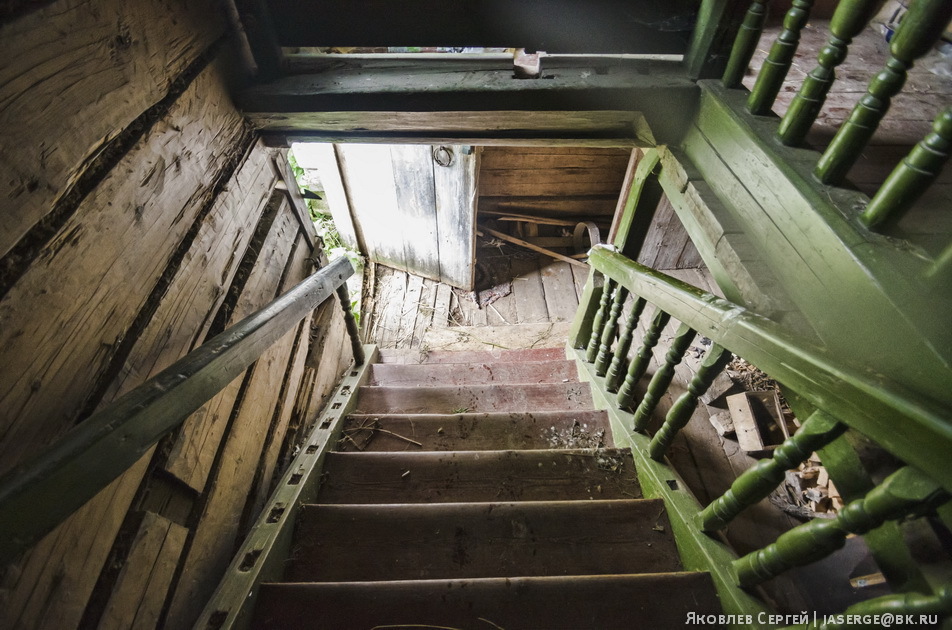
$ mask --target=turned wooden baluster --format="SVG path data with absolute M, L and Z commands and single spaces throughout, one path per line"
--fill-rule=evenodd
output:
M 618 392 L 617 399 L 617 406 L 622 409 L 629 409 L 632 404 L 637 384 L 647 369 L 652 355 L 652 350 L 657 344 L 662 331 L 670 319 L 670 315 L 659 310 L 656 314 L 651 324 L 645 332 L 642 344 L 638 352 L 629 365 L 625 378 Z
M 625 287 L 619 286 L 616 291 L 611 305 L 611 309 L 601 337 L 601 342 L 595 364 L 596 374 L 599 376 L 605 376 L 612 358 L 611 348 L 618 329 L 618 320 L 625 302 L 628 296 L 629 292 Z
M 590 340 L 586 352 L 586 362 L 593 363 L 596 357 L 602 332 L 602 328 L 609 306 L 614 289 L 617 285 L 615 281 L 607 277 L 604 285 L 598 310 L 594 318 Z
M 702 531 L 714 531 L 724 527 L 743 510 L 769 495 L 784 479 L 785 471 L 795 468 L 818 449 L 828 444 L 845 431 L 846 426 L 821 411 L 816 411 L 808 417 L 794 435 L 784 441 L 774 452 L 772 458 L 762 460 L 739 476 L 725 493 L 706 507 L 697 518 Z
M 783 30 L 776 39 L 757 77 L 755 84 L 747 102 L 748 109 L 752 114 L 761 115 L 769 113 L 788 73 L 800 41 L 800 34 L 807 22 L 814 0 L 794 0 L 784 19 Z
M 704 394 L 717 376 L 726 366 L 733 356 L 731 352 L 714 343 L 701 363 L 697 372 L 688 385 L 687 389 L 672 406 L 666 415 L 663 425 L 654 436 L 649 445 L 649 455 L 659 462 L 664 456 L 671 443 L 679 431 L 686 425 L 697 406 L 699 397 Z
M 761 35 L 766 15 L 767 0 L 754 0 L 748 10 L 736 36 L 726 68 L 722 78 L 724 86 L 730 88 L 735 88 L 740 86 Z
M 676 365 L 680 363 L 684 354 L 696 335 L 695 331 L 688 326 L 682 323 L 678 329 L 665 356 L 664 362 L 655 373 L 650 381 L 645 394 L 634 414 L 633 423 L 634 431 L 644 431 L 655 408 L 674 377 Z
M 633 304 L 632 309 L 620 335 L 614 356 L 606 375 L 606 389 L 610 392 L 617 392 L 625 373 L 625 365 L 633 337 L 633 333 L 640 319 L 642 313 L 647 303 L 644 298 L 638 297 Z
M 890 43 L 890 58 L 881 72 L 872 79 L 867 91 L 854 108 L 849 118 L 840 128 L 818 162 L 815 172 L 816 177 L 825 184 L 836 185 L 842 181 L 876 130 L 881 120 L 888 110 L 891 98 L 901 90 L 913 61 L 927 52 L 942 33 L 952 16 L 952 3 L 947 0 L 918 0 L 911 4 Z
M 891 173 L 879 189 L 861 216 L 861 220 L 870 228 L 879 225 L 889 218 L 898 220 L 928 188 L 938 175 L 952 152 L 952 106 L 939 114 L 933 125 L 933 132 L 926 136 Z
M 786 532 L 771 545 L 742 557 L 733 563 L 741 587 L 749 587 L 774 577 L 791 568 L 804 565 L 823 558 L 841 547 L 850 533 L 864 534 L 889 520 L 894 520 L 916 513 L 925 513 L 950 498 L 949 494 L 940 486 L 917 470 L 906 466 L 892 474 L 863 498 L 850 503 L 833 519 L 817 519 Z
M 844 617 L 861 618 L 873 618 L 884 615 L 892 615 L 894 619 L 909 616 L 918 621 L 920 616 L 938 616 L 939 625 L 952 614 L 952 585 L 943 585 L 933 594 L 907 593 L 903 594 L 889 595 L 860 602 L 849 607 L 843 613 Z M 839 623 L 835 622 L 836 617 L 828 617 L 829 622 L 825 621 L 816 626 L 807 623 L 794 628 L 811 628 L 817 630 L 855 630 L 858 626 L 854 623 Z M 894 625 L 906 626 L 903 621 L 897 624 L 894 620 Z M 872 627 L 882 627 L 879 623 Z
M 835 68 L 845 60 L 851 40 L 864 29 L 878 8 L 880 0 L 841 0 L 829 25 L 831 35 L 825 46 L 818 55 L 818 65 L 809 73 L 789 107 L 780 124 L 778 135 L 784 145 L 793 146 L 802 143 L 821 110 L 829 91 L 835 80 Z

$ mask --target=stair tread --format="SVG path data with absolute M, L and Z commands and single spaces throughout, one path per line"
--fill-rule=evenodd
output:
M 643 572 L 663 572 L 680 570 L 680 558 L 660 499 L 628 499 L 620 500 L 546 501 L 474 503 L 307 505 L 301 509 L 286 578 L 290 581 L 340 581 L 609 574 L 629 572 L 634 566 Z
M 571 360 L 555 360 L 520 362 L 477 362 L 453 364 L 451 368 L 446 364 L 375 364 L 371 365 L 370 385 L 397 385 L 424 386 L 452 384 L 503 383 L 511 384 L 520 383 L 548 383 L 577 382 L 578 376 L 576 364 Z
M 377 363 L 407 363 L 411 364 L 442 363 L 493 362 L 532 361 L 562 359 L 566 358 L 564 346 L 552 348 L 508 349 L 461 351 L 445 351 L 435 350 L 423 353 L 417 350 L 380 349 Z
M 507 450 L 614 447 L 606 411 L 583 410 L 579 411 L 553 411 L 510 413 L 505 412 L 445 414 L 351 414 L 345 420 L 341 440 L 338 446 L 339 451 L 442 451 L 465 450 Z M 391 433 L 360 428 L 378 426 Z
M 553 410 L 571 410 L 594 409 L 590 387 L 588 383 L 573 383 L 460 385 L 423 387 L 417 386 L 363 386 L 359 388 L 356 408 L 359 413 L 454 413 L 465 411 L 470 412 L 519 412 Z
M 641 493 L 629 449 L 565 450 L 526 450 L 422 452 L 336 452 L 327 454 L 318 503 L 400 503 L 524 501 L 641 498 Z
M 552 630 L 601 630 L 684 627 L 689 612 L 704 615 L 719 614 L 720 606 L 711 578 L 707 573 L 676 572 L 630 575 L 488 578 L 464 580 L 414 580 L 383 582 L 309 583 L 278 583 L 261 585 L 253 627 L 264 629 L 324 628 L 421 627 L 450 627 L 462 630 L 484 630 L 493 626 L 503 628 L 546 628 Z

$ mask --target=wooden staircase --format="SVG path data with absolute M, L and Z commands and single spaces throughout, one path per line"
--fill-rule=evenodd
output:
M 337 452 L 328 453 L 316 504 L 301 507 L 283 583 L 262 584 L 253 621 L 254 628 L 534 628 L 682 628 L 689 613 L 712 614 L 721 611 L 709 574 L 683 571 L 662 501 L 642 498 L 629 450 L 614 449 L 605 412 L 594 410 L 588 384 L 578 383 L 575 364 L 565 360 L 561 348 L 479 353 L 432 352 L 424 357 L 384 352 L 372 369 L 370 385 L 360 388 L 356 412 L 346 418 Z

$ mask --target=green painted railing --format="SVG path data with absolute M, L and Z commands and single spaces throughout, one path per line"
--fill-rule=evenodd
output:
M 339 290 L 355 271 L 347 258 L 341 258 L 315 273 L 269 304 L 221 333 L 141 385 L 104 407 L 58 440 L 37 458 L 15 469 L 0 479 L 0 562 L 9 561 L 58 525 L 141 458 L 149 449 L 238 376 L 266 350 L 295 326 L 310 312 Z M 364 362 L 362 345 L 353 337 L 356 364 Z M 345 292 L 342 303 L 345 318 L 353 319 Z M 356 326 L 348 323 L 348 329 L 356 333 Z
M 792 568 L 822 559 L 843 545 L 848 535 L 869 533 L 878 540 L 887 535 L 881 526 L 904 518 L 931 514 L 952 497 L 952 470 L 946 464 L 952 448 L 952 426 L 947 409 L 890 381 L 887 377 L 868 373 L 793 335 L 776 322 L 630 260 L 609 246 L 597 246 L 589 253 L 594 279 L 583 298 L 598 306 L 597 311 L 580 307 L 574 344 L 596 391 L 596 400 L 604 401 L 614 420 L 636 445 L 636 462 L 643 467 L 664 466 L 665 453 L 680 430 L 686 426 L 699 400 L 734 354 L 759 367 L 797 397 L 797 409 L 813 409 L 798 431 L 766 458 L 737 478 L 725 493 L 683 519 L 680 538 L 693 540 L 685 546 L 701 550 L 699 564 L 713 573 L 728 614 L 750 613 L 749 589 Z M 814 520 L 791 530 L 766 547 L 731 561 L 728 572 L 705 539 L 777 488 L 788 470 L 807 460 L 813 451 L 829 452 L 832 459 L 845 457 L 832 447 L 848 429 L 864 435 L 904 462 L 904 466 L 864 494 L 854 494 L 835 518 Z M 646 436 L 658 400 L 669 390 L 675 367 L 697 334 L 713 340 L 695 374 L 665 416 L 659 430 Z M 946 591 L 884 601 L 881 605 L 895 613 L 929 609 L 945 614 Z M 641 396 L 637 395 L 663 328 L 673 319 L 680 323 Z M 610 365 L 609 371 L 624 375 L 617 397 L 608 392 L 617 376 L 604 376 L 597 363 Z M 629 301 L 631 315 L 618 335 L 618 321 Z M 661 488 L 664 499 L 679 502 L 680 513 L 689 512 L 682 501 Z M 642 346 L 632 353 L 633 340 L 641 336 Z M 650 319 L 641 317 L 649 306 L 655 313 Z

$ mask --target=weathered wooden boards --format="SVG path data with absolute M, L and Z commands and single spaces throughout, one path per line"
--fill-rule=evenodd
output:
M 127 125 L 164 99 L 174 83 L 224 31 L 224 22 L 213 1 L 156 3 L 144 1 L 126 2 L 107 0 L 92 11 L 85 0 L 61 0 L 0 27 L 0 56 L 5 60 L 0 73 L 0 167 L 0 196 L 6 208 L 0 217 L 0 256 L 5 255 L 36 223 L 48 215 L 55 205 L 68 204 L 74 207 L 84 193 L 72 188 L 86 170 L 113 156 L 96 154 L 119 135 L 130 132 Z M 135 138 L 121 137 L 122 145 Z
M 309 273 L 312 252 L 286 202 L 269 219 L 280 247 L 266 248 L 253 241 L 281 170 L 273 168 L 271 151 L 254 142 L 224 90 L 223 68 L 211 60 L 224 26 L 212 3 L 99 3 L 94 11 L 85 1 L 59 1 L 0 26 L 7 65 L 0 72 L 1 161 L 8 176 L 0 185 L 8 207 L 0 221 L 0 257 L 12 250 L 0 266 L 0 340 L 4 344 L 0 372 L 0 473 L 26 461 L 92 411 L 139 384 L 198 346 L 232 314 L 268 300 Z M 223 441 L 207 440 L 205 433 L 181 431 L 178 441 L 203 441 L 208 453 L 197 470 L 177 469 L 195 488 L 168 473 L 174 440 L 145 456 L 4 572 L 0 626 L 24 628 L 153 627 L 165 617 L 197 532 L 215 530 L 202 508 L 217 510 L 222 495 L 233 499 L 222 512 L 233 530 L 260 502 L 291 444 L 285 438 L 289 427 L 302 425 L 339 376 L 349 355 L 339 303 L 332 303 L 317 332 L 304 321 L 259 362 L 245 392 L 253 392 Z M 268 272 L 261 283 L 247 277 L 241 264 L 250 246 Z M 213 464 L 223 446 L 241 469 L 233 473 Z M 305 366 L 312 334 L 322 347 Z M 222 425 L 240 410 L 222 409 Z M 195 480 L 214 479 L 213 488 Z
M 479 181 L 479 210 L 508 210 L 518 213 L 546 216 L 589 217 L 612 215 L 625 177 L 630 150 L 622 149 L 575 147 L 537 147 L 492 146 L 481 149 Z

